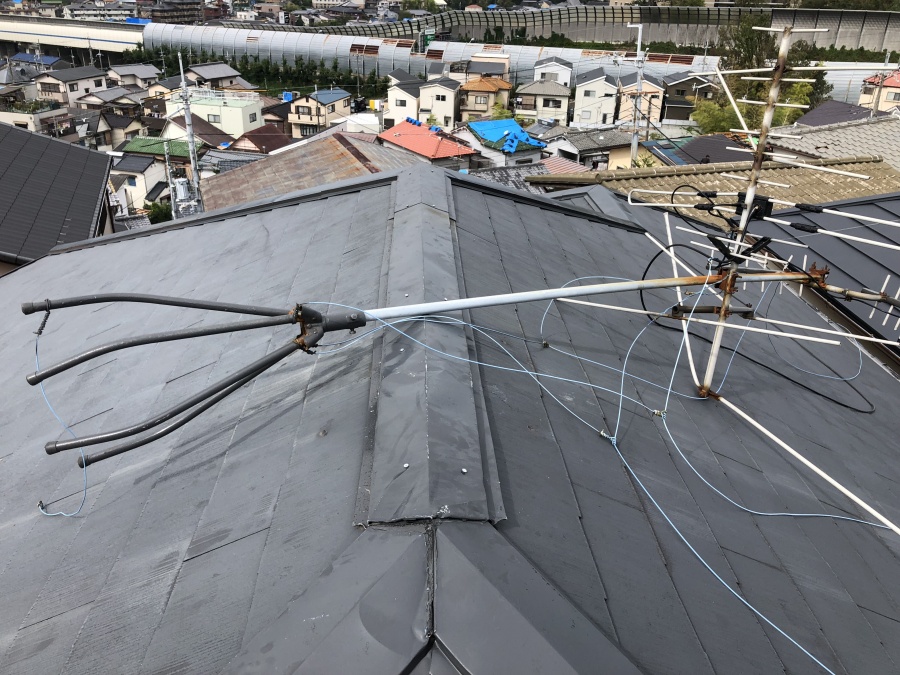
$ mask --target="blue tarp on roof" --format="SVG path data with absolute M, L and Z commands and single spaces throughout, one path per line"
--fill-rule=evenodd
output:
M 18 53 L 10 60 L 22 63 L 37 64 L 39 63 L 46 66 L 52 65 L 61 59 L 56 56 L 43 55 L 39 57 L 33 54 L 25 53 Z
M 536 148 L 545 148 L 546 144 L 531 137 L 512 119 L 472 122 L 468 124 L 471 131 L 484 141 L 494 144 L 503 144 L 500 148 L 503 152 L 514 153 L 518 149 L 522 149 L 520 145 Z
M 339 88 L 334 88 L 336 89 L 324 90 L 308 94 L 308 96 L 323 105 L 327 105 L 352 95 L 348 92 Z

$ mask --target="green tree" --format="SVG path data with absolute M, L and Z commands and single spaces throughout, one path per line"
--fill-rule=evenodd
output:
M 727 131 L 733 128 L 738 128 L 739 124 L 736 114 L 731 106 L 726 102 L 724 106 L 719 102 L 711 100 L 704 100 L 697 103 L 691 117 L 697 124 L 702 134 L 709 134 Z
M 492 110 L 491 119 L 498 120 L 505 119 L 509 119 L 513 117 L 513 113 L 505 107 L 499 102 L 493 106 Z
M 149 202 L 145 202 L 144 207 L 149 213 L 147 214 L 151 224 L 155 224 L 172 220 L 172 211 L 171 204 L 167 203 Z

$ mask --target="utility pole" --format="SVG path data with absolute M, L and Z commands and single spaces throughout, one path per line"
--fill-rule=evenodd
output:
M 185 78 L 182 59 L 180 50 L 178 55 L 180 74 L 181 72 L 181 96 L 184 108 L 185 122 L 185 127 L 187 134 L 187 140 L 189 147 L 189 156 L 191 168 L 191 180 L 193 188 L 193 196 L 196 203 L 196 213 L 204 212 L 199 185 L 199 174 L 195 140 L 193 131 L 189 100 L 190 96 Z
M 626 27 L 638 29 L 637 50 L 636 56 L 637 76 L 636 93 L 632 99 L 633 109 L 632 111 L 633 125 L 631 147 L 631 167 L 636 166 L 637 162 L 639 135 L 639 115 L 642 98 L 643 68 L 644 64 L 643 53 L 641 49 L 642 43 L 642 24 L 632 24 L 628 23 Z
M 169 190 L 171 211 L 173 220 L 178 220 L 178 211 L 176 207 L 176 197 L 172 179 L 169 150 L 168 144 L 168 140 L 164 140 L 163 142 L 165 157 L 166 177 Z
M 876 93 L 870 113 L 869 118 L 872 119 L 877 111 L 880 105 L 881 96 L 885 79 L 888 77 L 887 70 L 889 63 L 891 53 L 889 49 L 886 53 L 884 65 L 886 69 L 877 75 L 879 78 L 879 82 Z

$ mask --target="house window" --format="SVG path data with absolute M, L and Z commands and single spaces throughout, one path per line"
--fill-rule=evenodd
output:
M 69 91 L 72 92 L 77 92 L 78 90 L 78 84 L 77 82 L 69 85 Z
M 307 106 L 295 106 L 295 113 L 298 115 L 307 115 L 307 116 L 311 115 L 311 107 Z
M 686 89 L 676 89 L 675 91 L 675 95 L 678 96 L 682 96 L 682 97 L 686 95 Z
M 596 91 L 594 90 L 585 90 L 584 93 L 584 97 L 587 98 L 592 98 L 596 97 Z
M 98 80 L 94 80 L 94 86 L 98 88 L 103 87 L 104 80 L 102 79 L 96 79 Z
M 887 100 L 890 101 L 900 101 L 900 92 L 889 92 L 887 95 Z
M 136 187 L 136 178 L 132 176 L 128 176 L 126 180 L 127 181 L 127 185 L 131 187 Z
M 403 99 L 396 99 L 394 104 L 398 107 L 406 107 L 407 102 Z
M 524 159 L 516 160 L 515 163 L 517 165 L 533 164 L 533 158 L 527 158 L 529 159 Z
M 591 118 L 591 111 L 589 110 L 583 110 L 580 116 L 582 121 L 589 121 Z
M 608 113 L 604 113 L 603 112 L 601 124 L 606 124 L 608 119 Z
M 335 111 L 335 106 L 334 104 L 327 106 L 327 112 L 330 113 L 334 113 Z
M 435 96 L 435 100 L 443 102 L 447 100 L 447 99 L 446 95 L 439 94 Z
M 221 119 L 220 115 L 212 114 L 208 114 L 207 117 L 207 121 L 211 123 L 220 123 Z
M 707 99 L 712 99 L 713 97 L 713 93 L 711 92 L 705 92 L 704 94 L 704 98 Z
M 252 123 L 257 121 L 257 113 L 250 113 L 249 118 L 249 122 Z
M 343 107 L 345 108 L 350 107 L 350 100 L 349 98 L 343 100 Z
M 560 109 L 561 107 L 561 99 L 548 99 L 544 98 L 543 101 L 543 107 L 547 108 L 551 108 Z
M 540 80 L 554 81 L 558 81 L 559 73 L 548 73 L 542 72 L 540 76 Z
M 447 127 L 451 126 L 452 120 L 453 119 L 449 116 L 444 116 L 444 122 L 443 127 Z
M 60 93 L 60 85 L 56 83 L 41 83 L 40 88 L 41 92 L 48 93 Z
M 488 97 L 486 96 L 475 96 L 475 104 L 478 105 L 486 105 L 488 101 Z

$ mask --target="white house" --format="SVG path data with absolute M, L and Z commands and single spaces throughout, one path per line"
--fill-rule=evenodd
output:
M 659 124 L 662 118 L 663 96 L 665 92 L 665 88 L 662 82 L 651 76 L 645 74 L 642 81 L 638 120 L 642 125 L 648 118 L 651 124 Z M 637 96 L 637 72 L 619 78 L 620 104 L 618 110 L 618 121 L 631 121 L 633 114 L 633 102 Z
M 553 81 L 567 87 L 571 87 L 573 68 L 573 64 L 559 57 L 554 56 L 541 59 L 535 62 L 534 67 L 534 81 Z
M 606 74 L 603 68 L 598 68 L 582 74 L 575 78 L 575 97 L 572 121 L 569 126 L 593 128 L 611 124 L 615 121 L 615 116 L 618 97 L 618 89 L 613 78 Z
M 75 100 L 91 92 L 108 88 L 107 73 L 92 66 L 87 66 L 76 68 L 50 71 L 43 73 L 36 78 L 39 100 L 54 100 L 64 105 L 74 104 Z
M 263 126 L 262 104 L 257 93 L 250 92 L 235 92 L 197 88 L 191 90 L 190 104 L 192 116 L 200 117 L 230 136 L 236 139 L 248 131 Z M 166 101 L 166 116 L 174 116 L 180 111 L 181 101 L 176 98 Z
M 570 104 L 570 88 L 558 81 L 546 80 L 536 80 L 518 88 L 516 96 L 516 115 L 535 121 L 539 119 L 552 119 L 563 125 L 567 125 L 568 121 Z
M 418 100 L 419 108 L 417 119 L 425 123 L 431 122 L 446 131 L 450 131 L 459 118 L 457 93 L 461 85 L 458 81 L 448 78 L 442 78 L 421 83 Z
M 419 98 L 420 88 L 426 82 L 420 81 L 399 82 L 388 88 L 387 97 L 383 113 L 384 127 L 389 128 L 407 118 L 419 119 Z
M 137 86 L 141 89 L 147 89 L 158 81 L 160 72 L 159 69 L 152 65 L 142 64 L 130 64 L 113 66 L 108 71 L 108 78 L 114 82 L 119 86 L 128 85 L 132 85 Z

